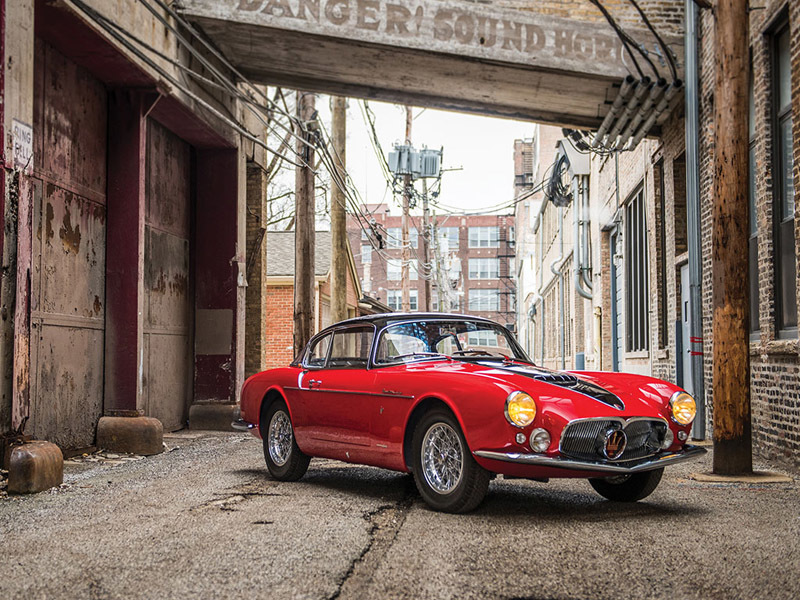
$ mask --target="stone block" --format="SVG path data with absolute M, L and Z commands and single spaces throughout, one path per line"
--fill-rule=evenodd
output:
M 98 423 L 97 434 L 97 447 L 110 451 L 146 455 L 158 454 L 163 451 L 163 425 L 157 418 L 141 417 L 102 417 Z
M 8 492 L 17 494 L 36 493 L 58 486 L 63 482 L 63 456 L 60 448 L 51 442 L 35 440 L 16 445 L 11 450 L 7 461 L 8 473 Z
M 195 404 L 190 407 L 189 420 L 189 429 L 197 430 L 233 431 L 231 427 L 231 423 L 236 417 L 235 412 L 238 407 L 236 404 L 210 403 L 204 404 Z

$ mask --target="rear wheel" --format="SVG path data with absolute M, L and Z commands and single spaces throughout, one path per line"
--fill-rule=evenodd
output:
M 263 447 L 266 465 L 273 478 L 283 481 L 295 481 L 301 478 L 307 470 L 311 458 L 301 452 L 295 440 L 292 423 L 285 403 L 281 400 L 271 403 L 267 408 L 262 410 L 260 425 L 263 442 Z
M 413 451 L 413 473 L 416 485 L 425 502 L 435 510 L 454 513 L 464 513 L 472 510 L 479 505 L 487 493 L 490 474 L 475 461 L 470 452 L 458 423 L 452 414 L 444 410 L 433 410 L 424 416 L 415 429 L 412 443 Z
M 657 487 L 662 477 L 664 468 L 644 472 L 607 478 L 588 479 L 590 484 L 600 495 L 610 500 L 621 502 L 634 502 L 649 496 Z

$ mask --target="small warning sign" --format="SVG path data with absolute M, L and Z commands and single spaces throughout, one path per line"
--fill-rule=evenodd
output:
M 33 131 L 32 126 L 12 118 L 13 154 L 13 167 L 28 174 L 32 173 L 33 167 Z

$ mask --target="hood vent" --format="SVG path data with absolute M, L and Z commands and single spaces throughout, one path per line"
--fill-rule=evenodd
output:
M 578 378 L 572 375 L 562 374 L 550 374 L 535 376 L 535 380 L 570 389 L 588 396 L 596 400 L 620 410 L 624 410 L 624 404 L 619 397 L 598 385 Z

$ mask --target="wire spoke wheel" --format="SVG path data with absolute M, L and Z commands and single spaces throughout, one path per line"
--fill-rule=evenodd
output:
M 429 428 L 424 436 L 422 446 L 422 454 L 423 472 L 426 482 L 437 492 L 445 495 L 451 493 L 461 481 L 463 473 L 463 448 L 458 434 L 447 423 L 436 423 Z
M 273 414 L 269 425 L 268 442 L 269 453 L 271 458 L 277 466 L 282 466 L 286 464 L 291 455 L 293 439 L 292 426 L 288 416 L 282 411 L 278 411 Z

